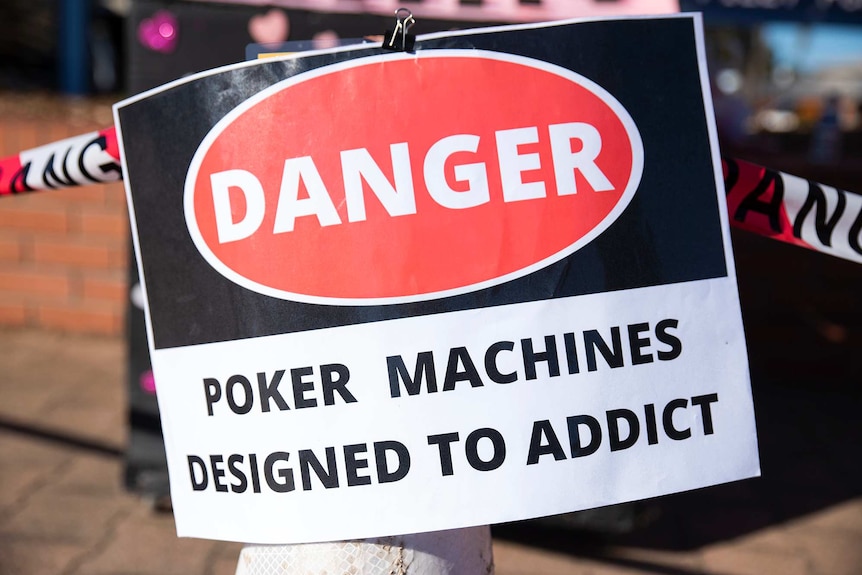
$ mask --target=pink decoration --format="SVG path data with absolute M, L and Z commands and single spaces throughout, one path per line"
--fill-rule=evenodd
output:
M 154 375 L 152 371 L 148 370 L 140 375 L 139 380 L 139 385 L 143 391 L 149 394 L 156 394 L 156 387 Z
M 178 22 L 175 16 L 170 12 L 166 10 L 160 10 L 154 14 L 151 18 L 141 21 L 138 28 L 138 38 L 142 45 L 154 51 L 162 53 L 170 53 L 175 50 L 178 40 Z
M 263 14 L 259 14 L 253 17 L 249 20 L 248 29 L 250 35 L 255 42 L 263 44 L 273 44 L 283 42 L 288 38 L 290 25 L 288 16 L 284 11 L 273 8 Z

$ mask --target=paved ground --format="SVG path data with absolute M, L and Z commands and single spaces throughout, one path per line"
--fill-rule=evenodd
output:
M 626 534 L 586 534 L 576 529 L 583 517 L 570 517 L 564 522 L 516 524 L 495 528 L 494 549 L 498 575 L 714 574 L 719 575 L 856 575 L 862 572 L 862 424 L 858 415 L 862 402 L 858 377 L 849 384 L 845 378 L 857 374 L 858 360 L 839 355 L 845 366 L 835 377 L 811 378 L 799 353 L 788 364 L 788 373 L 774 377 L 759 372 L 765 364 L 752 362 L 764 478 L 673 496 L 618 510 L 619 519 L 608 523 L 608 514 L 590 519 L 591 524 L 621 525 L 634 517 L 639 527 Z M 176 538 L 171 515 L 153 512 L 150 503 L 124 491 L 121 486 L 122 456 L 126 439 L 123 342 L 119 340 L 12 330 L 0 334 L 0 574 L 216 575 L 234 573 L 239 545 Z M 757 336 L 750 344 L 754 355 L 768 356 L 769 347 L 760 349 Z

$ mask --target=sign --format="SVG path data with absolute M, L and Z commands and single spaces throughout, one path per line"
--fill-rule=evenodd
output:
M 566 257 L 604 231 L 625 210 L 640 181 L 644 153 L 634 121 L 612 96 L 587 79 L 564 69 L 527 58 L 481 50 L 426 50 L 413 55 L 368 57 L 336 64 L 277 83 L 238 106 L 211 130 L 192 159 L 185 190 L 186 221 L 197 248 L 214 269 L 241 286 L 283 299 L 346 305 L 369 305 L 426 300 L 475 291 L 481 287 L 501 284 Z M 367 98 L 341 109 L 319 96 L 348 85 L 359 94 L 374 94 L 381 82 L 407 76 L 418 63 L 423 69 L 410 98 L 396 99 L 384 106 Z M 287 107 L 304 111 L 278 125 L 291 134 L 318 134 L 313 138 L 276 138 L 264 148 L 245 146 L 248 137 Z M 501 86 L 530 85 L 531 107 L 513 110 Z M 503 234 L 535 236 L 535 241 L 511 242 L 500 251 Z M 367 274 L 362 271 L 392 261 L 409 262 L 410 274 L 395 265 Z M 272 267 L 273 253 L 291 253 L 291 266 Z M 454 114 L 449 93 L 453 84 L 464 92 Z M 544 230 L 536 237 L 537 207 L 543 211 Z M 572 122 L 571 107 L 579 108 L 578 121 Z M 605 159 L 603 168 L 596 163 L 600 152 Z M 344 201 L 343 218 L 335 202 Z M 455 260 L 449 255 L 468 246 Z M 573 152 L 573 139 L 584 145 Z M 242 207 L 242 218 L 233 216 Z
M 758 475 L 759 471 L 747 366 L 698 15 L 649 19 L 568 22 L 477 30 L 419 37 L 415 53 L 393 53 L 363 45 L 238 65 L 187 78 L 117 104 L 115 112 L 146 300 L 151 352 L 166 445 L 179 535 L 262 543 L 297 543 L 429 531 L 529 518 L 650 497 Z

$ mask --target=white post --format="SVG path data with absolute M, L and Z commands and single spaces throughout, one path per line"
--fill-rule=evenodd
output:
M 240 554 L 236 575 L 357 575 L 493 575 L 494 569 L 489 525 L 477 527 L 434 532 L 349 541 L 287 545 L 246 545 Z

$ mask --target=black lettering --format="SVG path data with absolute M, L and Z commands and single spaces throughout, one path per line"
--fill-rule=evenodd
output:
M 439 451 L 441 466 L 441 471 L 443 476 L 450 476 L 454 474 L 451 450 L 451 443 L 459 441 L 459 435 L 456 431 L 452 433 L 448 433 L 428 436 L 427 440 L 429 445 L 437 445 Z
M 246 414 L 251 410 L 253 403 L 252 387 L 248 379 L 241 375 L 234 375 L 229 378 L 225 385 L 228 404 L 233 412 L 239 414 Z M 241 386 L 243 390 L 243 398 L 244 404 L 237 404 L 234 391 L 237 384 Z
M 409 471 L 411 461 L 409 452 L 405 445 L 397 441 L 382 441 L 374 443 L 374 450 L 379 484 L 399 481 L 405 477 Z M 394 470 L 390 470 L 388 466 L 387 456 L 387 452 L 393 452 L 397 458 L 398 464 Z
M 809 181 L 809 189 L 808 194 L 796 217 L 793 228 L 793 235 L 798 238 L 802 238 L 802 229 L 805 219 L 810 212 L 812 207 L 816 206 L 814 225 L 818 238 L 823 245 L 831 247 L 832 234 L 846 207 L 846 196 L 844 191 L 836 189 L 838 203 L 832 215 L 827 219 L 826 213 L 827 207 L 827 202 L 825 194 L 819 184 Z
M 347 367 L 341 364 L 325 364 L 320 367 L 324 401 L 324 405 L 334 405 L 334 400 L 335 392 L 337 392 L 345 403 L 355 403 L 357 400 L 346 387 L 350 377 L 349 371 Z
M 59 187 L 67 187 L 75 185 L 75 181 L 70 178 L 65 180 L 58 176 L 54 168 L 55 154 L 51 154 L 48 159 L 44 168 L 42 176 L 46 186 L 53 189 Z M 67 149 L 65 161 L 68 157 L 70 150 Z
M 206 465 L 202 458 L 194 455 L 188 455 L 187 458 L 192 487 L 194 491 L 202 491 L 206 489 L 208 485 L 208 477 Z M 197 480 L 197 476 L 196 469 L 200 471 L 201 477 L 200 481 Z
M 295 488 L 295 483 L 292 469 L 286 468 L 281 468 L 276 472 L 281 481 L 276 480 L 274 467 L 278 461 L 287 463 L 289 456 L 288 452 L 273 452 L 265 458 L 264 469 L 264 474 L 267 485 L 274 491 L 280 493 L 292 492 Z
M 545 352 L 534 352 L 532 340 L 528 338 L 521 340 L 521 345 L 526 376 L 526 380 L 533 380 L 537 379 L 536 363 L 541 362 L 547 362 L 548 368 L 549 376 L 555 377 L 560 375 L 559 362 L 555 339 L 554 335 L 544 336 Z
M 656 417 L 655 408 L 654 404 L 648 404 L 644 406 L 645 410 L 648 445 L 654 445 L 658 443 L 658 439 Z
M 492 344 L 486 352 L 484 360 L 485 369 L 490 379 L 496 383 L 503 384 L 511 383 L 517 381 L 517 373 L 513 372 L 506 374 L 501 373 L 497 367 L 496 358 L 501 351 L 512 351 L 514 348 L 514 342 L 510 341 L 503 341 Z
M 681 355 L 682 347 L 682 343 L 680 339 L 667 331 L 670 328 L 677 329 L 678 325 L 678 320 L 674 319 L 664 319 L 656 324 L 656 336 L 659 341 L 669 346 L 671 350 L 667 351 L 659 350 L 657 353 L 658 359 L 662 361 L 669 361 L 675 359 Z
M 455 385 L 460 381 L 469 381 L 472 388 L 484 386 L 480 376 L 465 346 L 450 349 L 449 359 L 443 385 L 443 391 L 450 391 L 455 389 Z M 463 369 L 458 368 L 463 365 Z
M 228 462 L 228 467 L 233 477 L 239 480 L 238 484 L 231 483 L 230 486 L 232 492 L 239 493 L 244 493 L 248 486 L 248 481 L 244 473 L 238 466 L 243 460 L 243 456 L 237 454 L 229 455 Z
M 368 463 L 367 459 L 357 458 L 357 454 L 368 452 L 366 444 L 353 444 L 344 446 L 344 452 L 346 467 L 347 482 L 349 486 L 367 485 L 372 483 L 370 476 L 360 476 L 357 471 L 368 467 Z
M 621 342 L 620 328 L 616 326 L 611 328 L 611 333 L 613 348 L 609 347 L 597 330 L 589 330 L 584 333 L 584 339 L 586 351 L 588 371 L 592 372 L 597 371 L 596 353 L 596 349 L 598 349 L 608 366 L 612 368 L 618 368 L 624 366 L 624 360 Z
M 713 421 L 710 404 L 718 402 L 718 395 L 715 393 L 711 394 L 693 397 L 691 399 L 692 406 L 700 406 L 703 421 L 704 435 L 710 435 L 714 433 Z
M 598 420 L 589 415 L 580 415 L 576 416 L 567 417 L 567 422 L 571 453 L 572 458 L 587 456 L 596 452 L 601 445 L 602 437 L 602 430 Z M 586 446 L 582 446 L 579 429 L 579 425 L 586 425 L 590 432 L 590 442 Z
M 860 245 L 859 236 L 862 229 L 862 210 L 860 210 L 850 228 L 848 240 L 851 248 L 858 254 L 862 255 L 862 245 Z
M 223 464 L 223 457 L 220 455 L 211 455 L 210 460 L 212 471 L 214 487 L 219 492 L 228 492 L 228 485 L 220 480 L 225 477 L 225 470 L 218 467 Z
M 13 194 L 15 194 L 33 191 L 35 189 L 28 184 L 27 180 L 31 167 L 31 163 L 29 162 L 25 164 L 17 171 L 13 175 L 10 181 L 10 188 Z
M 533 426 L 527 460 L 527 465 L 532 465 L 538 463 L 540 456 L 548 454 L 553 455 L 555 460 L 560 461 L 566 458 L 565 453 L 557 437 L 549 420 L 541 420 L 533 423 Z M 547 438 L 547 443 L 543 444 L 543 438 Z
M 425 380 L 428 393 L 437 392 L 436 374 L 431 351 L 418 353 L 413 378 L 411 378 L 401 356 L 393 356 L 387 357 L 387 363 L 390 387 L 390 393 L 392 398 L 400 397 L 400 391 L 399 380 L 403 382 L 408 395 L 412 396 L 420 393 L 423 379 Z
M 76 180 L 72 177 L 69 172 L 69 157 L 73 149 L 69 147 L 64 155 L 63 161 L 61 166 L 64 175 L 67 181 L 71 182 L 73 183 L 69 185 L 74 185 Z
M 506 452 L 505 442 L 499 431 L 491 428 L 480 428 L 469 434 L 465 442 L 466 456 L 468 462 L 472 468 L 481 471 L 490 471 L 499 468 L 505 460 Z M 490 439 L 493 447 L 493 453 L 490 459 L 487 461 L 482 460 L 478 453 L 478 441 L 484 438 Z
M 649 330 L 649 323 L 630 324 L 627 328 L 632 360 L 632 364 L 635 365 L 650 363 L 654 361 L 652 353 L 641 354 L 641 349 L 650 345 L 650 339 L 640 337 L 640 334 Z
M 293 389 L 294 403 L 295 409 L 309 408 L 318 406 L 316 398 L 306 398 L 305 394 L 314 389 L 314 384 L 310 381 L 304 381 L 302 377 L 313 375 L 313 367 L 291 368 L 291 377 Z
M 107 151 L 107 139 L 105 135 L 100 135 L 86 145 L 82 150 L 78 160 L 78 167 L 83 175 L 94 182 L 104 181 L 105 178 L 98 179 L 94 177 L 87 168 L 84 161 L 86 153 L 91 146 L 98 145 L 102 152 Z M 115 162 L 108 162 L 98 166 L 104 175 L 112 172 L 116 173 L 119 178 L 123 175 L 119 164 Z
M 677 440 L 683 440 L 689 438 L 692 434 L 690 429 L 678 430 L 673 426 L 673 412 L 677 409 L 682 408 L 686 408 L 688 404 L 688 400 L 684 399 L 675 399 L 668 403 L 668 404 L 663 411 L 663 423 L 665 432 L 670 439 Z
M 768 217 L 770 228 L 776 233 L 782 233 L 780 217 L 784 192 L 783 179 L 775 172 L 767 169 L 762 178 L 755 188 L 743 198 L 733 216 L 736 221 L 745 222 L 749 212 L 756 212 Z M 772 190 L 771 199 L 766 201 L 761 201 L 761 196 L 765 195 L 770 189 Z
M 726 194 L 729 195 L 738 182 L 739 178 L 739 167 L 736 161 L 730 158 L 723 157 L 722 160 L 727 172 L 725 179 Z
M 312 490 L 310 469 L 313 469 L 318 479 L 326 489 L 337 488 L 339 485 L 334 447 L 325 447 L 326 459 L 326 469 L 311 450 L 298 450 L 298 455 L 302 485 L 303 491 Z
M 220 400 L 221 396 L 221 390 L 220 383 L 215 378 L 206 378 L 203 380 L 205 391 L 208 415 L 213 417 L 213 404 Z
M 261 488 L 258 467 L 256 454 L 249 454 L 249 467 L 251 472 L 252 486 L 254 493 L 261 493 Z
M 629 448 L 635 444 L 639 436 L 640 427 L 638 419 L 635 413 L 627 409 L 618 409 L 607 411 L 607 419 L 609 435 L 609 442 L 611 451 L 617 451 Z M 628 437 L 622 440 L 620 436 L 619 423 L 620 420 L 625 420 L 628 425 Z
M 277 370 L 273 375 L 272 379 L 268 383 L 266 374 L 262 372 L 257 374 L 258 384 L 260 396 L 261 408 L 263 412 L 270 412 L 270 400 L 274 400 L 280 411 L 290 410 L 288 405 L 279 391 L 278 387 L 286 370 Z
M 570 374 L 579 374 L 579 360 L 577 354 L 576 342 L 574 333 L 569 332 L 564 334 L 564 344 L 566 353 L 568 372 Z

